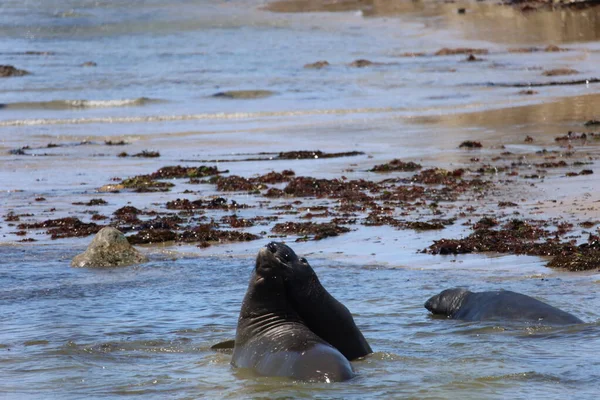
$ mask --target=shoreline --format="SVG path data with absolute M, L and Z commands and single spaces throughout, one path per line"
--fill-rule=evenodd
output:
M 190 227 L 212 220 L 216 222 L 215 229 L 258 234 L 257 244 L 274 239 L 294 240 L 307 234 L 292 231 L 281 236 L 272 231 L 277 223 L 305 223 L 313 220 L 317 226 L 337 218 L 355 234 L 339 233 L 333 253 L 343 252 L 364 241 L 377 243 L 377 237 L 391 236 L 393 241 L 404 241 L 415 235 L 421 239 L 410 239 L 402 251 L 408 251 L 408 255 L 397 257 L 409 261 L 420 257 L 410 255 L 431 245 L 433 241 L 468 234 L 470 229 L 460 226 L 487 216 L 506 222 L 514 216 L 525 221 L 544 220 L 552 226 L 573 225 L 568 231 L 570 239 L 577 238 L 577 244 L 584 243 L 587 233 L 600 222 L 589 218 L 600 206 L 600 201 L 590 191 L 597 179 L 595 174 L 573 177 L 564 175 L 586 169 L 593 170 L 599 154 L 594 135 L 584 140 L 577 137 L 557 141 L 569 127 L 578 126 L 584 131 L 582 117 L 590 117 L 589 110 L 578 108 L 577 103 L 583 101 L 592 111 L 599 96 L 588 97 L 582 100 L 562 99 L 552 104 L 534 105 L 425 119 L 421 124 L 410 126 L 423 132 L 434 130 L 444 137 L 431 157 L 401 157 L 403 162 L 414 161 L 423 164 L 422 170 L 461 171 L 457 178 L 435 178 L 431 183 L 418 183 L 419 172 L 399 172 L 373 173 L 366 170 L 396 158 L 392 147 L 386 151 L 373 149 L 351 157 L 336 157 L 319 160 L 274 160 L 254 161 L 254 156 L 265 150 L 263 139 L 246 149 L 248 154 L 233 162 L 219 161 L 218 169 L 230 172 L 214 175 L 217 186 L 210 182 L 210 175 L 194 183 L 180 178 L 160 178 L 157 182 L 176 183 L 172 191 L 139 194 L 121 187 L 121 193 L 101 193 L 88 189 L 74 196 L 78 199 L 106 199 L 110 205 L 76 210 L 63 195 L 53 200 L 51 188 L 40 203 L 43 219 L 24 216 L 18 222 L 26 225 L 67 216 L 86 222 L 97 213 L 105 218 L 126 202 L 140 209 L 141 215 L 151 212 L 163 218 L 180 214 L 191 223 Z M 332 197 L 315 192 L 311 194 L 265 195 L 271 190 L 282 190 L 290 182 L 303 176 L 323 179 L 323 184 L 364 181 L 370 196 L 385 190 L 396 190 L 413 186 L 436 191 L 447 185 L 456 185 L 482 179 L 489 187 L 482 186 L 484 196 L 466 193 L 440 201 L 419 195 L 407 203 L 399 202 L 386 211 L 386 200 L 379 199 L 370 206 L 366 203 L 344 218 L 338 200 L 359 204 L 369 199 L 357 200 Z M 436 227 L 433 231 L 411 230 L 380 230 L 369 221 L 369 214 L 378 215 L 382 220 L 374 225 L 414 223 L 446 218 L 457 219 L 450 225 Z M 187 169 L 200 167 L 204 162 L 184 163 L 160 158 L 144 162 L 136 170 L 150 173 L 156 169 L 150 165 L 187 165 Z M 251 228 L 236 228 L 223 220 L 228 215 L 237 215 L 240 219 L 273 218 Z M 180 198 L 202 201 L 197 217 L 193 208 L 182 208 L 169 211 L 163 205 Z M 299 172 L 266 184 L 261 181 L 270 171 L 279 172 L 288 166 Z M 240 245 L 216 244 L 224 250 L 197 250 L 197 255 L 227 253 L 229 248 L 256 247 L 253 241 Z M 14 208 L 13 204 L 7 208 L 8 215 L 39 213 L 39 206 Z M 49 239 L 39 238 L 40 229 L 24 228 L 21 238 L 35 238 L 40 244 L 49 243 Z M 459 141 L 467 139 L 483 142 L 482 149 L 458 149 Z M 528 126 L 536 124 L 530 115 L 547 115 L 544 128 L 535 133 Z M 420 149 L 435 136 L 425 137 L 413 143 L 414 138 L 406 136 L 407 143 Z M 212 211 L 204 207 L 220 197 L 226 198 L 224 205 Z M 234 191 L 217 188 L 221 179 L 225 183 L 232 179 Z M 58 205 L 63 202 L 63 211 L 43 212 L 47 205 Z M 566 104 L 572 104 L 580 111 L 572 116 L 564 109 Z M 100 188 L 107 181 L 87 182 L 88 187 Z M 110 220 L 113 225 L 119 221 L 114 216 L 99 222 L 101 227 Z M 16 229 L 14 224 L 3 228 L 4 235 Z M 292 214 L 287 211 L 277 211 L 272 207 L 290 207 Z M 501 123 L 508 116 L 513 120 L 510 127 Z M 510 204 L 506 210 L 496 208 L 498 203 Z M 247 185 L 252 179 L 256 180 L 257 190 Z M 307 219 L 311 208 L 316 208 L 316 214 Z M 167 252 L 177 252 L 178 246 L 172 246 Z M 17 192 L 11 195 L 21 197 L 28 194 Z M 578 225 L 583 223 L 591 224 L 583 229 Z M 277 154 L 277 149 L 271 144 L 270 149 Z M 386 220 L 387 216 L 395 216 L 395 220 Z M 338 152 L 352 149 L 339 147 Z M 132 178 L 125 173 L 120 179 Z M 485 135 L 478 134 L 476 130 L 484 130 Z M 344 240 L 345 234 L 355 239 Z M 131 145 L 118 146 L 129 150 Z M 77 154 L 77 147 L 68 150 Z M 379 257 L 389 261 L 391 256 Z M 215 157 L 209 150 L 207 157 Z M 243 161 L 244 157 L 250 157 L 251 161 Z M 570 166 L 581 162 L 581 167 Z M 40 196 L 33 191 L 29 196 Z

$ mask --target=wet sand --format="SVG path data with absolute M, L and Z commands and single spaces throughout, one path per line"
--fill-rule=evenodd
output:
M 470 113 L 449 114 L 437 117 L 398 118 L 385 116 L 364 122 L 335 120 L 311 125 L 309 136 L 304 125 L 277 128 L 278 140 L 270 140 L 273 131 L 257 128 L 249 139 L 247 131 L 215 135 L 199 135 L 193 132 L 169 136 L 169 144 L 165 143 L 161 134 L 139 138 L 119 137 L 120 145 L 109 145 L 91 137 L 89 142 L 53 142 L 50 148 L 43 138 L 12 159 L 39 174 L 43 167 L 46 178 L 35 178 L 36 190 L 20 191 L 17 185 L 9 192 L 3 235 L 13 242 L 34 240 L 41 245 L 51 239 L 43 228 L 33 229 L 33 224 L 68 216 L 86 223 L 111 224 L 136 232 L 135 224 L 123 224 L 114 213 L 126 204 L 141 209 L 141 221 L 180 215 L 183 219 L 177 231 L 193 228 L 194 224 L 215 221 L 215 228 L 250 233 L 263 241 L 273 239 L 296 241 L 313 240 L 316 233 L 302 233 L 301 224 L 283 231 L 275 225 L 312 222 L 318 226 L 334 222 L 348 232 L 331 233 L 341 238 L 328 238 L 321 244 L 333 253 L 364 254 L 370 263 L 392 262 L 410 266 L 414 259 L 425 257 L 423 262 L 440 262 L 414 253 L 425 249 L 437 240 L 458 238 L 469 233 L 469 227 L 482 217 L 494 218 L 503 223 L 513 219 L 542 220 L 555 227 L 571 223 L 568 239 L 582 245 L 597 226 L 598 199 L 594 191 L 598 177 L 593 173 L 599 142 L 584 123 L 593 117 L 599 98 L 595 95 L 566 98 L 550 103 Z M 155 172 L 168 165 L 184 165 L 187 169 L 213 165 L 221 173 L 196 176 L 186 172 L 178 179 L 157 179 L 172 186 L 153 193 L 136 193 L 136 187 L 122 187 L 122 180 Z M 397 158 L 422 165 L 422 171 L 455 171 L 451 180 L 420 181 L 421 171 L 375 173 L 369 170 Z M 350 192 L 330 193 L 326 187 L 302 194 L 286 187 L 302 179 L 322 179 L 322 185 L 339 184 L 358 185 L 365 198 L 353 198 Z M 252 254 L 256 246 L 251 242 L 236 245 L 218 244 L 210 240 L 194 250 L 187 241 L 168 250 L 212 254 L 239 249 Z M 376 245 L 368 251 L 359 242 L 376 243 L 403 242 L 403 254 L 380 255 Z M 68 177 L 72 158 L 96 166 L 98 173 Z M 382 191 L 412 190 L 416 188 L 425 189 L 424 193 L 399 202 L 381 196 Z M 332 154 L 333 158 L 304 154 L 281 158 L 280 151 L 317 150 Z M 145 149 L 160 149 L 160 158 L 116 157 L 120 152 L 135 155 Z M 431 231 L 409 230 L 431 220 L 452 220 Z M 469 149 L 459 146 L 463 141 L 478 141 L 482 148 Z M 197 206 L 167 205 L 184 199 L 201 202 Z M 291 173 L 272 182 L 266 173 L 287 171 Z M 152 238 L 151 243 L 172 243 L 171 236 Z M 183 142 L 194 150 L 188 154 L 178 149 Z M 93 199 L 103 199 L 100 206 L 84 206 Z M 73 192 L 67 188 L 78 180 L 81 190 Z M 338 156 L 334 153 L 358 150 L 357 154 Z M 241 226 L 237 219 L 249 221 L 247 229 Z M 371 130 L 369 141 L 364 142 L 364 132 Z M 55 176 L 63 175 L 64 182 L 57 184 Z M 383 219 L 375 224 L 370 219 L 376 215 Z M 209 206 L 220 197 L 223 205 Z M 233 221 L 223 219 L 231 214 L 238 217 Z M 578 138 L 584 131 L 590 136 L 584 140 Z M 447 190 L 448 194 L 435 195 L 438 190 Z M 574 132 L 571 139 L 564 139 L 569 131 Z M 389 146 L 392 134 L 396 144 Z M 512 204 L 507 207 L 498 208 L 498 204 Z

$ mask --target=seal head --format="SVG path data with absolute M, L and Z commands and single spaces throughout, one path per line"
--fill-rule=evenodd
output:
M 470 292 L 468 290 L 459 288 L 454 288 L 452 289 L 447 289 L 436 295 L 428 299 L 424 305 L 427 310 L 436 315 L 444 315 L 452 318 L 460 309 L 465 299 Z

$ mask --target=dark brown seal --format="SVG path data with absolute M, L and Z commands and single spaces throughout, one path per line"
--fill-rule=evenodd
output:
M 540 324 L 558 325 L 584 323 L 583 321 L 571 314 L 526 295 L 506 290 L 479 292 L 473 292 L 463 289 L 455 288 L 445 290 L 427 300 L 424 307 L 434 314 L 446 316 L 450 318 L 471 321 L 501 320 L 524 321 Z
M 285 267 L 284 272 L 286 292 L 292 306 L 308 327 L 315 333 L 340 351 L 350 361 L 372 353 L 372 349 L 357 326 L 349 310 L 340 302 L 333 297 L 322 285 L 313 269 L 305 258 L 299 258 L 291 248 L 283 243 L 271 242 L 266 246 L 275 256 L 278 261 Z
M 282 265 L 269 248 L 262 248 L 258 254 L 247 292 L 243 301 L 238 321 L 232 365 L 242 368 L 248 368 L 261 376 L 281 376 L 306 381 L 315 381 L 330 382 L 347 380 L 355 376 L 351 364 L 340 352 L 309 329 L 295 311 L 288 299 L 282 273 Z

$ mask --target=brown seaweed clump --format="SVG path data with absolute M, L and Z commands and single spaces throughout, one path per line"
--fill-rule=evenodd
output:
M 378 190 L 378 184 L 364 180 L 357 180 L 347 181 L 340 179 L 320 179 L 309 177 L 297 177 L 290 180 L 288 184 L 283 190 L 285 195 L 297 197 L 315 197 L 319 198 L 328 197 L 335 198 L 358 199 L 368 200 L 368 196 L 361 192 L 363 190 Z
M 106 140 L 104 142 L 105 145 L 110 146 L 119 146 L 128 145 L 129 143 L 123 140 L 118 141 Z
M 175 185 L 170 182 L 161 182 L 153 179 L 148 175 L 140 175 L 134 177 L 123 180 L 120 184 L 125 188 L 132 189 L 138 193 L 147 192 L 165 192 L 171 190 L 169 189 Z
M 433 254 L 459 254 L 489 252 L 530 255 L 537 256 L 549 256 L 554 258 L 546 265 L 552 268 L 563 268 L 572 271 L 579 271 L 596 269 L 600 268 L 600 243 L 592 235 L 587 243 L 577 246 L 570 242 L 562 242 L 557 238 L 570 230 L 569 226 L 557 225 L 557 230 L 553 232 L 529 222 L 516 219 L 511 220 L 498 230 L 493 230 L 485 226 L 492 226 L 496 221 L 492 219 L 485 220 L 481 219 L 474 227 L 482 226 L 464 239 L 443 239 L 436 241 L 424 251 Z M 537 221 L 538 225 L 543 225 L 545 221 Z
M 330 153 L 326 153 L 318 150 L 316 151 L 300 151 L 280 152 L 277 157 L 277 159 L 287 160 L 292 159 L 314 159 L 331 158 L 348 157 L 352 156 L 363 155 L 365 152 L 355 151 L 346 152 Z
M 225 242 L 240 242 L 256 240 L 259 236 L 246 232 L 227 230 L 217 230 L 215 224 L 210 223 L 208 224 L 200 224 L 193 228 L 183 231 L 178 237 L 178 241 L 185 242 L 201 242 L 202 247 L 205 247 L 212 242 L 220 243 Z
M 566 269 L 570 271 L 585 271 L 597 269 L 600 269 L 600 244 L 597 240 L 590 243 L 586 243 L 579 246 L 571 252 L 564 252 L 558 254 L 546 265 L 551 268 L 559 268 Z
M 299 240 L 308 240 L 308 235 L 313 235 L 313 240 L 320 240 L 329 237 L 338 236 L 339 234 L 349 232 L 349 228 L 336 224 L 332 222 L 328 223 L 321 223 L 305 222 L 301 223 L 291 222 L 279 223 L 274 226 L 272 230 L 275 233 L 289 235 L 305 236 Z
M 27 224 L 23 223 L 18 225 L 18 229 L 41 229 L 50 228 L 45 232 L 50 235 L 52 240 L 73 237 L 83 237 L 98 233 L 103 227 L 94 223 L 85 223 L 74 217 L 68 217 L 64 218 L 47 220 L 43 222 Z
M 453 171 L 449 171 L 441 168 L 431 168 L 433 169 L 422 170 L 419 174 L 415 175 L 411 178 L 411 181 L 426 184 L 438 184 L 451 185 L 455 183 L 457 179 L 461 177 L 464 173 L 464 169 L 458 169 Z
M 215 175 L 228 172 L 229 171 L 219 171 L 217 167 L 213 166 L 207 166 L 203 165 L 198 167 L 184 167 L 179 165 L 177 166 L 165 166 L 148 176 L 152 179 L 162 179 L 185 178 L 197 178 Z
M 170 210 L 188 210 L 200 209 L 204 207 L 202 200 L 191 201 L 187 199 L 175 199 L 177 200 L 170 201 L 166 203 L 166 208 Z
M 456 55 L 468 55 L 466 54 L 475 55 L 480 55 L 487 54 L 490 52 L 486 49 L 466 48 L 443 48 L 439 50 L 433 55 L 437 56 Z
M 481 148 L 483 147 L 481 143 L 478 141 L 466 140 L 468 141 L 463 141 L 459 146 L 459 148 L 466 148 L 470 149 Z
M 200 224 L 192 228 L 186 229 L 179 233 L 170 229 L 145 229 L 135 234 L 128 237 L 129 242 L 133 244 L 145 244 L 169 242 L 184 242 L 188 243 L 199 242 L 201 247 L 208 247 L 212 243 L 248 241 L 255 240 L 259 238 L 258 236 L 250 233 L 237 231 L 221 230 L 216 229 L 216 225 L 212 222 L 207 224 Z
M 373 172 L 380 172 L 401 171 L 415 171 L 421 169 L 422 167 L 421 165 L 414 162 L 404 162 L 398 159 L 394 159 L 388 163 L 376 165 L 368 171 Z
M 225 216 L 220 219 L 220 222 L 226 224 L 230 225 L 233 228 L 245 228 L 254 226 L 255 224 L 254 220 L 252 219 L 241 218 L 234 214 L 232 215 Z
M 130 244 L 147 244 L 169 242 L 177 240 L 177 235 L 174 231 L 166 229 L 147 229 L 138 232 L 135 234 L 127 237 Z
M 266 188 L 266 186 L 262 184 L 254 182 L 247 178 L 235 175 L 231 175 L 227 177 L 219 176 L 212 180 L 211 179 L 211 183 L 216 183 L 217 190 L 222 191 L 231 191 L 246 192 L 257 193 L 261 190 Z
M 262 190 L 267 189 L 267 184 L 275 184 L 290 181 L 295 174 L 293 170 L 283 170 L 281 173 L 273 171 L 258 177 L 247 178 L 235 175 L 231 175 L 227 177 L 219 176 L 213 177 L 209 182 L 217 185 L 217 190 L 222 191 L 233 191 L 248 192 L 258 194 Z
M 418 231 L 435 230 L 440 230 L 445 228 L 444 224 L 440 222 L 430 222 L 412 221 L 414 222 L 410 222 L 406 223 L 406 227 L 410 229 L 413 229 Z
M 100 198 L 94 198 L 96 199 L 91 199 L 90 201 L 85 203 L 83 202 L 74 202 L 71 204 L 75 205 L 94 206 L 105 205 L 109 203 Z
M 160 153 L 157 151 L 153 151 L 143 150 L 142 152 L 132 155 L 132 157 L 151 158 L 156 158 L 160 157 Z

